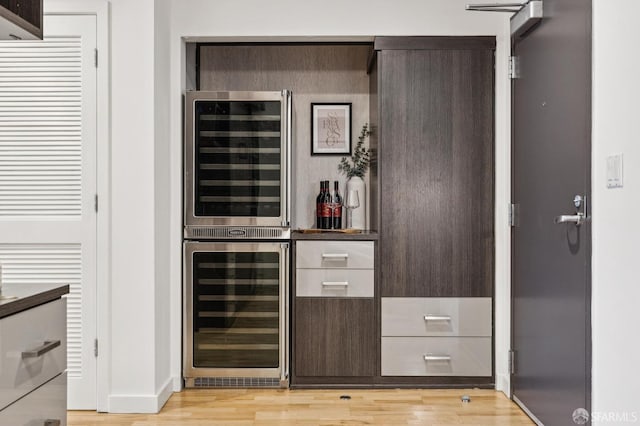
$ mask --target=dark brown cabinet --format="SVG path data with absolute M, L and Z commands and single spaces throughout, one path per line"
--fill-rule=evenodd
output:
M 377 60 L 375 72 L 377 104 L 377 144 L 379 200 L 380 254 L 380 288 L 382 297 L 488 297 L 492 295 L 494 243 L 494 54 L 495 40 L 489 37 L 459 38 L 382 38 L 376 39 Z
M 292 338 L 292 387 L 363 385 L 372 385 L 379 370 L 379 320 L 375 286 L 375 242 L 370 240 L 352 240 L 346 235 L 341 237 L 302 240 L 303 236 L 295 236 L 294 251 L 294 261 Z
M 370 70 L 371 92 L 370 115 L 375 133 L 371 140 L 376 159 L 372 173 L 372 198 L 377 204 L 372 219 L 379 227 L 379 272 L 378 277 L 381 311 L 380 383 L 387 385 L 412 385 L 431 386 L 444 385 L 489 386 L 493 383 L 492 330 L 492 303 L 494 272 L 494 61 L 495 39 L 491 37 L 378 37 L 375 41 Z M 482 330 L 467 328 L 464 324 L 483 325 Z
M 328 377 L 375 376 L 377 369 L 377 342 L 376 323 L 372 320 L 375 316 L 374 299 L 342 298 L 297 298 L 295 311 L 296 327 L 294 361 L 296 377 Z
M 494 192 L 494 37 L 377 37 L 369 63 L 369 119 L 371 124 L 370 215 L 371 230 L 377 232 L 376 251 L 351 242 L 328 242 L 296 241 L 294 274 L 292 380 L 293 387 L 344 385 L 394 387 L 415 386 L 493 386 Z M 362 268 L 373 270 L 375 258 L 375 280 L 360 276 Z
M 0 0 L 0 39 L 43 39 L 43 13 L 42 0 Z

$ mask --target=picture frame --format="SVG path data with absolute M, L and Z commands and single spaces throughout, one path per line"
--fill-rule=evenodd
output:
M 352 152 L 352 126 L 351 115 L 352 103 L 311 103 L 311 155 L 331 155 L 350 156 Z

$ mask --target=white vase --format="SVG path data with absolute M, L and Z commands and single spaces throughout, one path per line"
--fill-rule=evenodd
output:
M 353 209 L 349 209 L 349 213 L 351 214 L 351 228 L 354 229 L 364 230 L 366 226 L 366 191 L 364 179 L 353 175 L 347 182 L 345 196 L 350 191 L 357 190 L 358 192 L 359 202 L 360 206 Z

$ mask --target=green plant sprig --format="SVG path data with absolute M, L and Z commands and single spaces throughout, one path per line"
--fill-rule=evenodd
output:
M 343 173 L 349 178 L 356 176 L 362 178 L 366 172 L 370 162 L 371 151 L 364 148 L 364 140 L 371 135 L 371 131 L 368 126 L 368 123 L 365 123 L 362 128 L 360 135 L 358 138 L 358 142 L 352 155 L 349 160 L 347 157 L 343 157 L 338 166 L 338 170 Z

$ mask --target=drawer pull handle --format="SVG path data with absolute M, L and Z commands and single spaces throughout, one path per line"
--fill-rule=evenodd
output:
M 443 361 L 450 362 L 451 360 L 451 356 L 449 355 L 443 355 L 428 354 L 424 355 L 424 360 L 427 361 Z
M 348 259 L 349 255 L 348 253 L 323 253 L 322 256 L 323 259 L 327 259 L 331 260 L 338 259 Z
M 427 321 L 451 321 L 451 317 L 447 315 L 440 315 L 428 314 L 424 316 L 424 320 Z
M 48 419 L 44 421 L 44 426 L 61 426 L 61 420 L 57 419 Z
M 54 341 L 45 341 L 43 345 L 36 348 L 32 350 L 22 352 L 22 359 L 35 358 L 39 357 L 43 355 L 57 347 L 60 346 L 61 342 L 59 339 Z
M 323 281 L 322 284 L 323 286 L 330 287 L 336 287 L 340 286 L 341 287 L 345 287 L 349 285 L 349 282 L 347 281 L 335 281 L 337 282 L 329 281 Z

